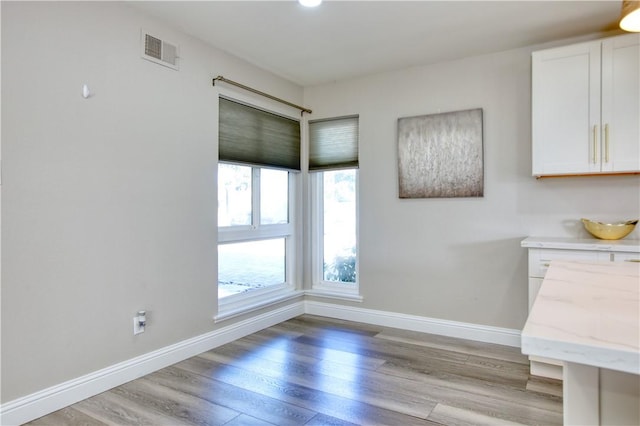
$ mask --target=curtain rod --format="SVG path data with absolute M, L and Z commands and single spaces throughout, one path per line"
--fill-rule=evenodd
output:
M 276 97 L 252 88 L 244 85 L 240 83 L 227 79 L 222 76 L 218 76 L 213 79 L 212 83 L 215 86 L 216 81 L 221 81 L 243 89 L 259 95 L 263 96 L 276 101 L 301 110 L 301 115 L 305 112 L 311 114 L 312 110 L 305 108 Z

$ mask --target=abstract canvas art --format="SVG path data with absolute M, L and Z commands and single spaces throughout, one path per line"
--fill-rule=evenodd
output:
M 483 110 L 480 108 L 467 110 L 401 118 L 398 121 L 399 198 L 442 198 L 465 197 L 482 197 L 484 188 L 483 165 Z

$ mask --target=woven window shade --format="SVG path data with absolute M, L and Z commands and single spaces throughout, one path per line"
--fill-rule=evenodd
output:
M 300 171 L 300 122 L 298 121 L 220 97 L 219 102 L 219 160 L 228 162 L 271 167 Z
M 359 120 L 358 116 L 350 116 L 331 119 L 316 120 L 309 122 L 309 171 L 317 171 L 346 168 L 358 168 L 358 148 L 359 132 L 358 128 Z

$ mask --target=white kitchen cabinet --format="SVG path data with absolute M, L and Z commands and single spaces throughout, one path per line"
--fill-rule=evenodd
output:
M 640 173 L 640 34 L 630 34 L 616 37 L 534 52 L 532 56 L 532 171 L 534 176 L 633 173 Z
M 534 301 L 546 272 L 552 260 L 571 260 L 588 261 L 609 260 L 608 253 L 603 253 L 590 251 L 576 250 L 540 249 L 533 248 L 529 250 L 529 297 L 528 304 L 530 310 Z
M 521 246 L 528 249 L 528 306 L 530 311 L 537 295 L 547 270 L 552 261 L 565 260 L 565 261 L 606 262 L 612 261 L 629 262 L 640 261 L 640 240 L 611 240 L 529 237 L 521 242 Z M 558 379 L 562 380 L 562 362 L 546 358 L 530 356 L 530 371 L 532 375 Z

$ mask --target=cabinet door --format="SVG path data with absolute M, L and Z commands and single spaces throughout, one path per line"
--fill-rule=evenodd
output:
M 528 296 L 528 308 L 530 312 L 534 302 L 537 296 L 543 281 L 543 278 L 529 277 Z
M 640 34 L 631 34 L 604 40 L 602 46 L 602 113 L 603 139 L 602 170 L 606 172 L 623 172 L 640 170 Z
M 600 172 L 600 117 L 601 41 L 596 41 L 536 52 L 532 53 L 532 167 L 533 175 L 558 174 L 574 174 L 596 172 Z

